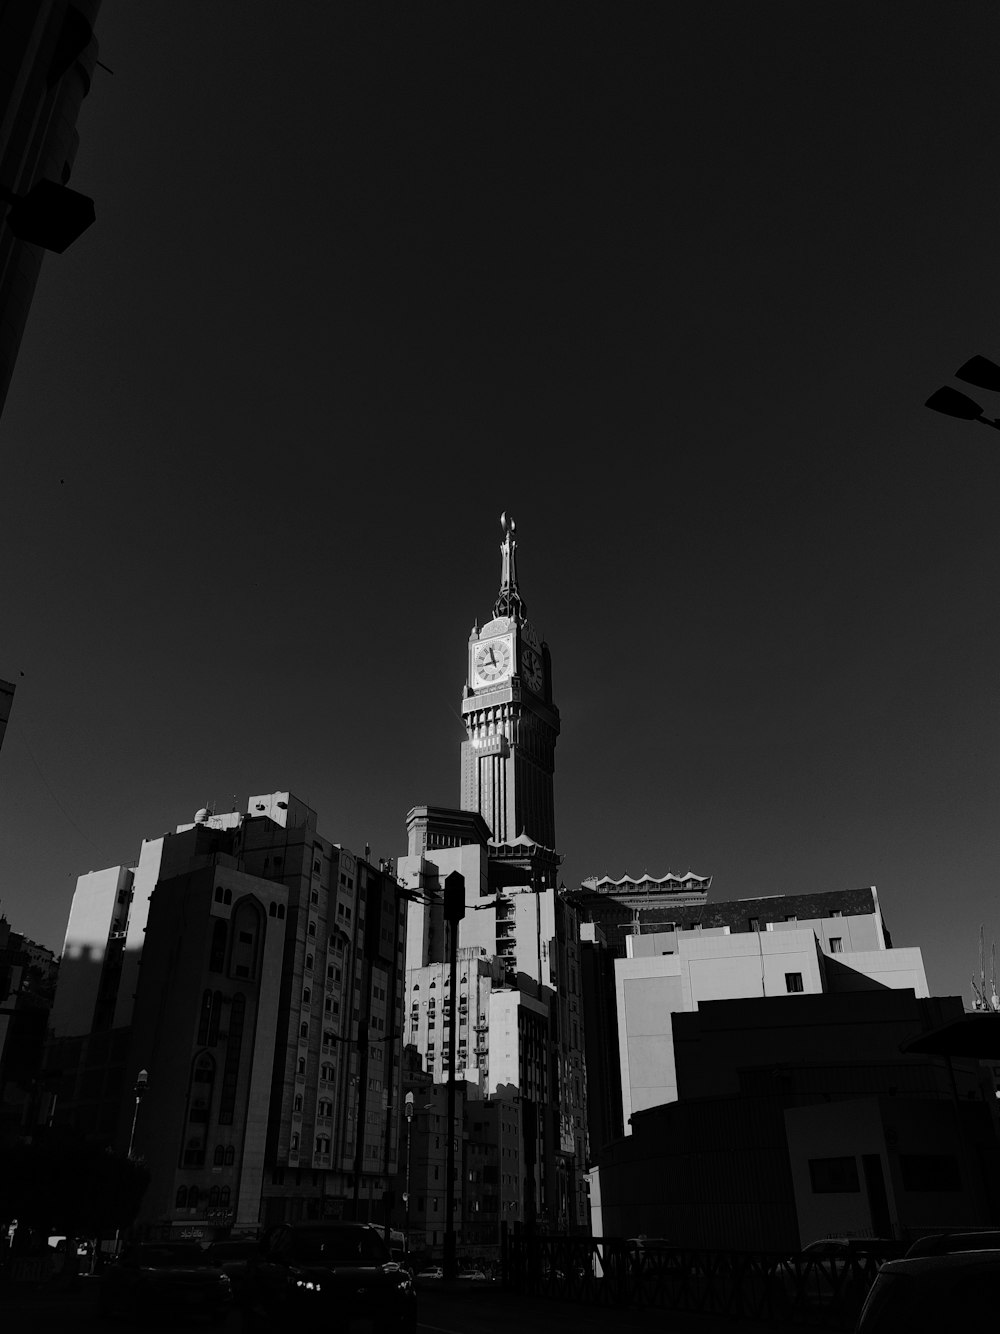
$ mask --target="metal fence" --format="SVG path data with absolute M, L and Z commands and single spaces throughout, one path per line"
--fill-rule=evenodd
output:
M 529 1295 L 609 1306 L 649 1307 L 721 1314 L 767 1321 L 839 1329 L 852 1329 L 881 1262 L 891 1256 L 869 1248 L 836 1256 L 828 1255 L 703 1250 L 648 1243 L 640 1248 L 623 1239 L 570 1236 L 529 1236 L 508 1232 L 503 1244 L 502 1279 L 511 1289 Z

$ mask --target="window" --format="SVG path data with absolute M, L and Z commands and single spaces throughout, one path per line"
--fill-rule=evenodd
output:
M 306 1073 L 306 1061 L 304 1057 L 298 1059 L 297 1066 L 297 1073 L 303 1077 Z
M 224 1155 L 225 1151 L 223 1145 L 219 1144 L 215 1148 L 213 1156 L 213 1165 L 218 1166 L 222 1166 L 224 1162 Z
M 785 973 L 786 992 L 790 994 L 793 993 L 801 993 L 804 991 L 802 973 Z
M 297 1094 L 294 1098 L 293 1103 L 293 1111 L 297 1113 L 301 1113 L 303 1109 L 303 1097 L 301 1094 Z
M 268 911 L 268 915 L 273 918 L 276 918 L 277 914 L 277 907 L 276 903 L 272 901 L 269 905 Z
M 226 905 L 231 905 L 232 901 L 232 890 L 229 888 L 225 888 L 223 895 L 223 903 Z
M 311 921 L 308 927 L 308 934 L 311 938 L 316 936 L 316 923 Z
M 210 950 L 209 965 L 209 970 L 213 972 L 224 972 L 227 931 L 226 921 L 219 919 L 214 924 Z
M 831 937 L 829 942 L 831 955 L 834 954 L 843 952 L 843 942 L 842 937 Z
M 303 989 L 302 996 L 302 1003 L 307 1005 L 311 1003 L 311 989 L 307 987 Z
M 785 916 L 784 920 L 787 922 L 796 923 L 797 921 L 797 915 L 793 914 L 790 914 Z
M 237 992 L 232 999 L 229 1022 L 229 1031 L 219 1104 L 218 1120 L 220 1125 L 232 1124 L 235 1110 L 238 1077 L 243 1041 L 246 1001 L 243 993 Z
M 308 1023 L 301 1023 L 299 1031 L 300 1039 L 304 1040 L 308 1039 L 309 1029 Z
M 188 1193 L 188 1208 L 193 1209 L 197 1208 L 199 1203 L 199 1191 L 197 1186 L 191 1186 Z
M 752 917 L 748 919 L 748 929 L 752 932 L 760 932 L 760 921 L 758 917 Z
M 305 969 L 312 972 L 314 965 L 314 956 L 308 953 L 305 957 Z
M 224 1156 L 224 1166 L 233 1166 L 235 1159 L 235 1147 L 231 1144 L 226 1146 Z
M 231 1198 L 231 1191 L 229 1186 L 223 1186 L 220 1191 L 220 1198 L 219 1202 L 221 1207 L 225 1208 L 229 1207 Z
M 858 1193 L 860 1189 L 856 1158 L 852 1156 L 811 1159 L 808 1162 L 813 1193 Z
M 220 1189 L 218 1185 L 214 1185 L 209 1189 L 208 1196 L 208 1208 L 218 1208 L 219 1204 Z
M 290 1152 L 297 1153 L 299 1148 L 299 1140 L 300 1138 L 298 1133 L 292 1133 L 290 1141 Z
M 175 1208 L 182 1209 L 187 1207 L 188 1193 L 187 1187 L 183 1185 L 177 1189 L 175 1200 Z

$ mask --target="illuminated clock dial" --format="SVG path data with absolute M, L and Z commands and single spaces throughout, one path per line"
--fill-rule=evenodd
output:
M 489 684 L 503 679 L 509 675 L 511 670 L 511 647 L 508 638 L 488 640 L 476 649 L 474 658 L 475 684 Z
M 521 660 L 521 672 L 526 685 L 533 691 L 540 694 L 542 690 L 543 680 L 543 670 L 541 658 L 533 649 L 526 647 L 522 649 Z

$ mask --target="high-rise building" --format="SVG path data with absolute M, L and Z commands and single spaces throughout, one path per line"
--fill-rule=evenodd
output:
M 54 1124 L 144 1157 L 152 1177 L 138 1222 L 148 1233 L 211 1236 L 289 1218 L 382 1217 L 396 1166 L 406 902 L 387 865 L 374 866 L 317 833 L 317 814 L 287 791 L 250 798 L 246 814 L 214 815 L 205 808 L 173 834 L 143 843 L 137 864 L 81 876 L 71 909 L 48 1062 L 61 1079 Z M 141 1070 L 146 1074 L 139 1104 L 131 1095 Z
M 514 523 L 503 519 L 500 589 L 490 619 L 473 629 L 468 643 L 462 709 L 468 735 L 461 749 L 461 808 L 414 807 L 407 816 L 408 851 L 398 862 L 398 876 L 412 894 L 407 931 L 407 1040 L 416 1044 L 436 1080 L 445 1081 L 451 1073 L 446 1063 L 450 1025 L 456 1023 L 456 1071 L 472 1098 L 512 1100 L 520 1107 L 519 1206 L 515 1220 L 564 1232 L 585 1226 L 586 1093 L 583 1064 L 582 980 L 578 916 L 556 884 L 560 857 L 555 847 L 554 768 L 560 717 L 554 701 L 550 650 L 528 618 L 518 582 Z M 457 870 L 465 879 L 465 914 L 458 928 L 458 948 L 463 961 L 457 999 L 448 995 L 448 938 L 441 893 L 446 877 Z

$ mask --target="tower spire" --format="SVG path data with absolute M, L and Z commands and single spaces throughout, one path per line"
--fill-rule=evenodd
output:
M 501 556 L 501 578 L 500 589 L 494 608 L 494 617 L 516 617 L 519 621 L 526 618 L 526 605 L 520 596 L 517 583 L 515 525 L 513 518 L 503 513 L 500 518 L 501 527 L 504 535 L 500 548 Z

